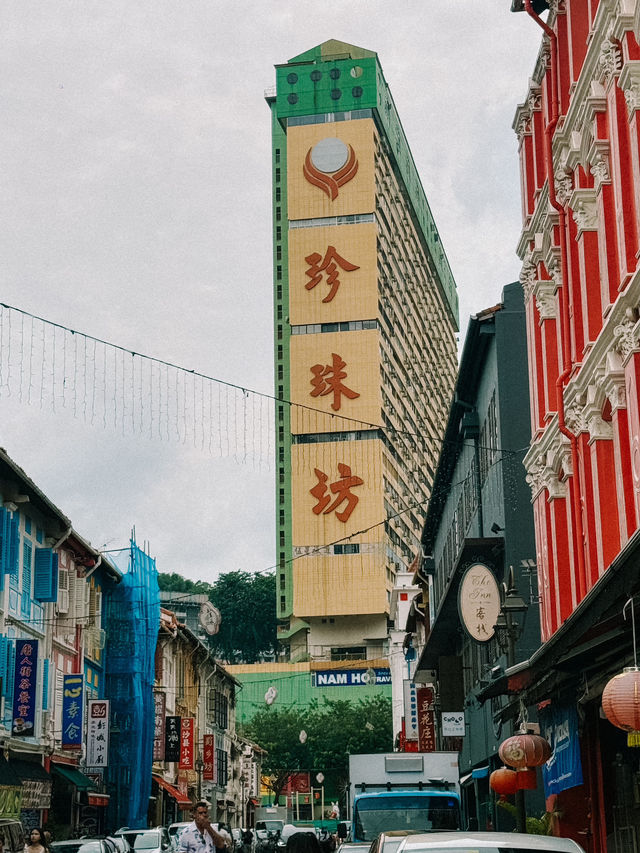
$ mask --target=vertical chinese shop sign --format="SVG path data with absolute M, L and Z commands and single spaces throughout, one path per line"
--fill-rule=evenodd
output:
M 435 727 L 434 696 L 433 687 L 425 687 L 417 688 L 418 729 L 419 752 L 434 752 L 436 748 Z
M 157 690 L 154 694 L 154 715 L 155 719 L 154 726 L 153 761 L 163 761 L 165 758 L 165 728 L 166 698 L 165 693 Z
M 207 734 L 203 736 L 203 778 L 206 780 L 215 780 L 215 759 L 214 734 Z
M 180 760 L 180 745 L 181 717 L 177 716 L 166 716 L 165 739 L 165 762 L 175 762 Z
M 87 767 L 106 767 L 108 763 L 109 741 L 109 700 L 89 700 L 87 707 L 87 728 L 86 763 Z
M 83 723 L 83 696 L 84 676 L 80 674 L 64 674 L 63 680 L 62 725 L 62 749 L 80 749 L 82 745 Z
M 194 765 L 194 718 L 182 718 L 180 730 L 180 750 L 179 769 L 193 769 Z
M 12 734 L 19 736 L 34 736 L 35 700 L 38 648 L 38 640 L 16 640 L 16 648 L 12 729 Z

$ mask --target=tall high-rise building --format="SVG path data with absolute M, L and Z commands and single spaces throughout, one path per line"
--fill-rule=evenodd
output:
M 419 539 L 455 380 L 458 308 L 455 283 L 406 139 L 376 53 L 331 39 L 276 68 L 276 92 L 266 94 L 272 113 L 277 479 L 277 610 L 282 656 L 291 660 L 375 660 L 386 655 L 388 612 L 396 574 L 407 571 L 419 553 Z

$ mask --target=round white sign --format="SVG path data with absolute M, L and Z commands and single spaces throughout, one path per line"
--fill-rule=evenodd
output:
M 343 167 L 347 162 L 349 155 L 349 150 L 347 146 L 343 141 L 336 137 L 329 137 L 321 140 L 312 147 L 311 154 L 311 162 L 320 172 L 327 173 L 334 173 Z
M 488 567 L 482 564 L 474 564 L 465 571 L 460 584 L 458 600 L 460 617 L 463 626 L 472 639 L 478 642 L 488 642 L 494 635 L 494 627 L 497 621 L 501 606 L 499 586 L 493 573 Z

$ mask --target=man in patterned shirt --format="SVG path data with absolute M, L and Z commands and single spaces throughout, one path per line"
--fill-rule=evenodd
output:
M 178 843 L 177 853 L 213 853 L 217 849 L 223 849 L 226 845 L 224 837 L 215 830 L 209 821 L 209 804 L 203 800 L 196 803 L 193 809 L 194 821 L 181 832 Z

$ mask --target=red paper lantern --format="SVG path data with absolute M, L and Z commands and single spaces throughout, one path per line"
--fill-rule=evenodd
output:
M 503 767 L 492 772 L 489 779 L 490 788 L 500 795 L 514 794 L 518 789 L 518 781 L 516 771 Z
M 546 762 L 551 756 L 551 746 L 542 736 L 526 733 L 514 735 L 503 742 L 499 749 L 499 754 L 504 763 L 512 767 L 521 768 L 540 766 Z
M 535 790 L 537 787 L 537 777 L 536 770 L 532 768 L 519 768 L 516 772 L 518 788 L 520 790 Z
M 610 680 L 605 687 L 602 696 L 602 708 L 608 720 L 615 726 L 628 732 L 640 731 L 640 670 L 636 667 L 623 668 L 623 672 Z

